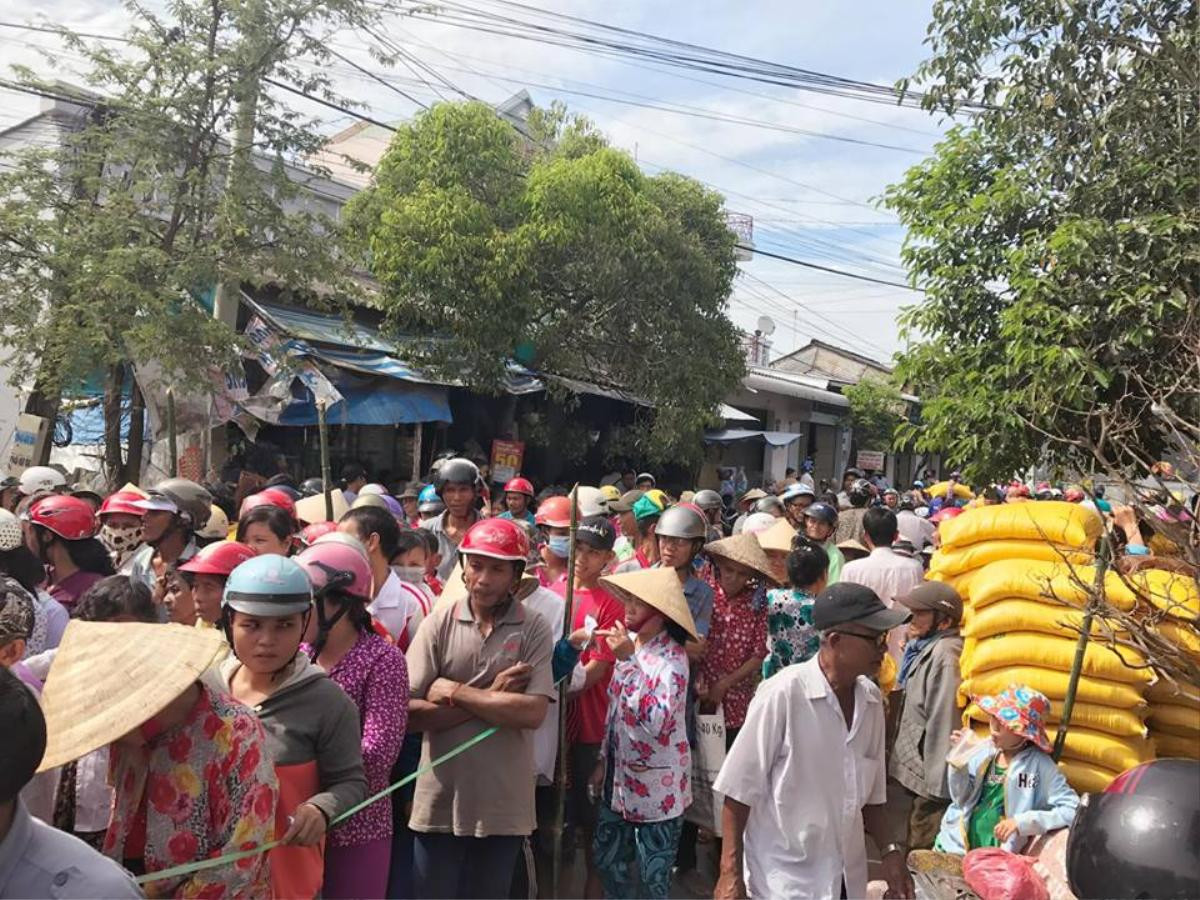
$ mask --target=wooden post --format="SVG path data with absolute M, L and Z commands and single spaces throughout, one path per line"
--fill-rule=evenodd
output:
M 415 483 L 420 482 L 421 472 L 421 461 L 423 437 L 423 423 L 418 421 L 415 425 L 412 450 L 411 481 Z
M 168 450 L 169 458 L 169 470 L 171 477 L 178 477 L 178 459 L 176 425 L 176 412 L 173 388 L 168 388 L 166 393 L 167 409 Z
M 1063 752 L 1076 698 L 1078 683 L 1081 676 L 1087 646 L 1090 639 L 1090 631 L 1096 613 L 1101 607 L 1105 599 L 1105 583 L 1110 554 L 1110 539 L 1106 536 L 1101 539 L 1100 551 L 1097 558 L 1093 590 L 1087 601 L 1064 700 L 1061 718 L 1054 743 L 1052 757 L 1057 763 Z
M 316 400 L 318 418 L 319 440 L 321 464 L 321 473 L 325 502 L 326 520 L 333 521 L 333 504 L 331 492 L 334 488 L 331 478 L 326 413 L 326 406 L 324 400 Z
M 552 861 L 552 896 L 558 896 L 561 874 L 565 820 L 566 785 L 567 780 L 566 711 L 568 696 L 568 687 L 571 679 L 569 673 L 558 686 L 558 748 L 556 778 L 554 832 L 554 843 Z M 571 491 L 571 504 L 568 561 L 562 633 L 562 637 L 567 637 L 572 632 L 576 539 L 578 523 L 578 483 Z

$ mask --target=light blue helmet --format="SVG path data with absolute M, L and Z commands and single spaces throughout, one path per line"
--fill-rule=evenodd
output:
M 226 582 L 223 597 L 223 607 L 250 615 L 266 617 L 280 617 L 308 611 L 312 604 L 312 585 L 303 567 L 292 559 L 275 555 L 260 555 L 247 560 L 233 569 Z
M 815 491 L 806 484 L 797 482 L 788 486 L 780 496 L 780 498 L 785 504 L 802 496 L 806 496 L 815 497 Z
M 418 511 L 423 516 L 432 516 L 437 515 L 444 511 L 445 507 L 441 498 L 438 494 L 435 484 L 430 484 L 423 488 L 418 497 Z

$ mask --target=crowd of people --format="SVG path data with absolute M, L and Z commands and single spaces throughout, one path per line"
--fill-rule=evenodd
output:
M 848 469 L 838 492 L 817 492 L 809 475 L 737 493 L 733 481 L 671 497 L 649 473 L 624 472 L 603 486 L 540 492 L 523 476 L 492 488 L 471 460 L 440 459 L 427 484 L 381 485 L 350 465 L 337 486 L 280 476 L 258 483 L 202 485 L 179 477 L 103 495 L 70 487 L 56 469 L 38 466 L 0 485 L 0 877 L 0 896 L 394 897 L 667 897 L 674 880 L 694 894 L 722 897 L 865 897 L 870 837 L 890 897 L 913 897 L 907 853 L 920 848 L 958 856 L 978 846 L 1018 849 L 1033 836 L 1070 825 L 1078 799 L 1047 754 L 1047 698 L 1022 686 L 975 701 L 990 716 L 992 740 L 980 743 L 960 730 L 957 702 L 963 601 L 949 584 L 923 579 L 942 522 L 972 504 L 1055 499 L 1054 488 L 1016 483 L 972 497 L 953 476 L 933 494 L 919 481 L 903 493 Z M 721 713 L 727 754 L 714 784 L 694 785 L 696 720 Z M 582 880 L 551 884 L 560 761 L 566 774 L 562 854 L 581 857 Z M 1145 542 L 1129 511 L 1081 493 L 1062 498 L 1108 507 L 1134 555 Z M 720 828 L 687 819 L 698 790 L 717 791 Z M 560 685 L 567 699 L 560 742 Z

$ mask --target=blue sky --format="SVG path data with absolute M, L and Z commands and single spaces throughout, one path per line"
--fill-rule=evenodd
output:
M 633 152 L 647 173 L 669 168 L 697 178 L 724 192 L 729 210 L 754 216 L 756 245 L 765 250 L 890 281 L 904 281 L 897 256 L 903 233 L 891 215 L 874 207 L 873 199 L 929 151 L 945 125 L 924 112 L 689 72 L 670 73 L 577 51 L 463 29 L 444 22 L 396 16 L 385 21 L 386 35 L 466 92 L 495 104 L 525 85 L 540 106 L 558 98 L 595 121 L 615 144 Z M 753 3 L 608 0 L 528 0 L 529 5 L 803 68 L 886 85 L 911 72 L 926 54 L 922 43 L 929 18 L 929 0 L 869 4 L 770 2 Z M 817 272 L 759 256 L 743 265 L 729 312 L 736 323 L 751 330 L 762 315 L 774 319 L 776 351 L 785 352 L 815 336 L 885 360 L 900 344 L 894 315 L 919 296 L 913 292 Z M 129 13 L 112 0 L 42 0 L 34 5 L 41 18 L 101 33 L 120 33 Z M 894 145 L 915 151 L 869 147 L 812 136 L 684 116 L 567 93 L 638 94 L 656 104 L 682 104 L 772 125 Z M 336 68 L 339 89 L 367 104 L 364 113 L 391 121 L 409 118 L 418 108 L 396 94 L 346 68 Z M 429 103 L 438 98 L 400 64 L 390 71 L 369 55 L 364 35 L 345 32 L 331 36 L 332 46 L 361 65 L 399 79 L 404 90 Z M 30 45 L 53 46 L 55 37 L 0 29 L 0 63 L 46 66 Z M 4 95 L 0 127 L 36 107 L 36 101 Z M 0 19 L 26 22 L 33 6 L 0 0 Z M 331 133 L 353 121 L 332 111 L 322 111 Z M 455 0 L 465 6 L 505 13 L 488 0 Z M 64 57 L 59 77 L 71 78 L 72 60 Z

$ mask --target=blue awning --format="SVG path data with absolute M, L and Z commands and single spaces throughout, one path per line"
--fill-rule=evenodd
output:
M 344 398 L 328 408 L 326 421 L 332 425 L 386 425 L 423 422 L 453 422 L 445 388 L 407 384 L 391 381 L 363 380 L 337 379 L 333 383 Z M 289 426 L 310 426 L 318 423 L 316 406 L 311 393 L 303 388 L 304 399 L 296 399 L 284 409 L 279 419 L 279 424 Z
M 770 446 L 779 447 L 786 447 L 803 436 L 795 433 L 740 429 L 725 429 L 720 431 L 709 432 L 705 434 L 704 439 L 705 443 L 730 443 L 748 440 L 761 440 Z

